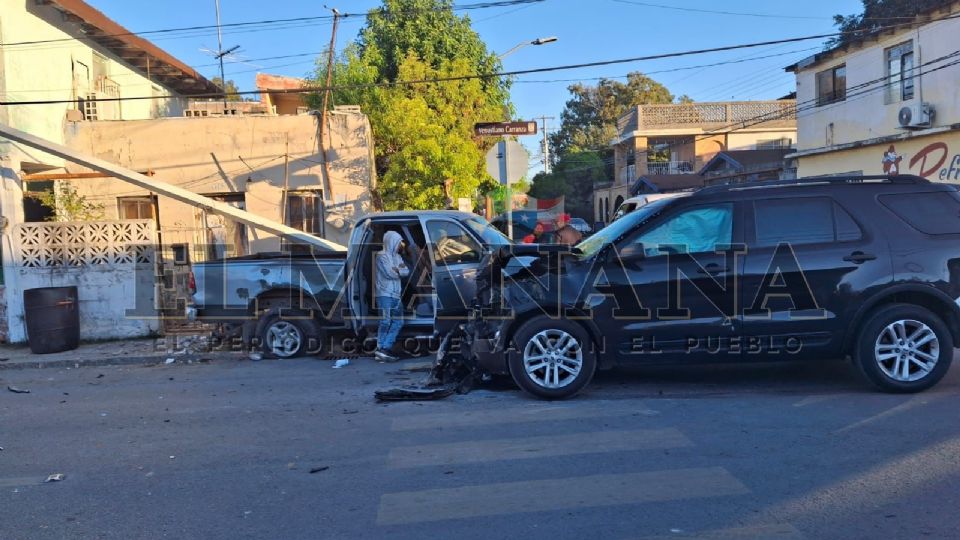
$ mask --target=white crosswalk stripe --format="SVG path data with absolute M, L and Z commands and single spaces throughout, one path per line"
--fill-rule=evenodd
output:
M 406 524 L 441 520 L 607 506 L 746 494 L 751 491 L 722 467 L 712 467 L 633 473 L 622 473 L 500 483 L 384 494 L 381 498 L 376 523 L 383 525 Z
M 451 443 L 408 446 L 396 448 L 391 451 L 388 460 L 389 466 L 395 468 L 487 462 L 516 459 L 533 459 L 543 457 L 654 449 L 664 449 L 691 446 L 692 442 L 675 428 L 642 430 L 590 432 L 508 439 L 480 440 Z
M 752 540 L 756 539 L 769 540 L 804 540 L 804 536 L 798 529 L 788 524 L 777 524 L 746 527 L 742 527 L 693 532 L 680 531 L 665 535 L 643 537 L 641 540 L 681 540 L 688 539 L 709 540 Z
M 604 417 L 612 417 L 638 415 L 645 416 L 655 416 L 660 413 L 638 403 L 632 410 L 621 407 L 612 407 L 600 404 L 556 405 L 539 405 L 505 408 L 493 410 L 474 410 L 450 413 L 424 414 L 395 418 L 391 427 L 392 431 L 482 426 L 486 425 L 552 421 Z

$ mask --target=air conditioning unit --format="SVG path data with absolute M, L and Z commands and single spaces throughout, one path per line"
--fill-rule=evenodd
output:
M 900 110 L 898 116 L 898 121 L 901 128 L 908 129 L 919 129 L 931 127 L 934 119 L 935 113 L 934 107 L 930 104 L 925 102 L 903 106 Z

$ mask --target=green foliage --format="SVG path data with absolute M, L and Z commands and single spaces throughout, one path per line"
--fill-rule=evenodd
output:
M 46 219 L 50 221 L 63 222 L 86 221 L 96 221 L 104 218 L 105 205 L 87 201 L 85 197 L 79 195 L 73 185 L 67 182 L 57 182 L 53 189 L 47 190 L 38 194 L 35 198 L 43 204 L 53 210 L 53 214 Z
M 834 15 L 834 24 L 843 35 L 832 38 L 826 42 L 826 48 L 833 48 L 867 36 L 884 27 L 909 22 L 911 17 L 938 7 L 950 4 L 952 0 L 862 0 L 863 12 L 846 16 L 840 15 Z
M 236 84 L 233 80 L 227 80 L 226 85 L 224 86 L 220 77 L 216 76 L 211 79 L 212 83 L 221 88 L 228 94 L 235 94 L 240 91 Z M 238 95 L 228 95 L 226 98 L 227 101 L 238 102 L 243 100 L 242 96 Z
M 609 143 L 617 134 L 616 125 L 617 119 L 634 106 L 642 104 L 673 103 L 673 96 L 665 86 L 639 72 L 629 73 L 626 82 L 607 79 L 601 79 L 595 87 L 578 83 L 567 87 L 571 95 L 562 113 L 560 129 L 549 137 L 552 152 L 558 157 L 570 152 L 595 151 L 608 148 Z
M 335 62 L 331 104 L 358 104 L 370 120 L 374 135 L 380 199 L 385 209 L 418 209 L 443 208 L 446 202 L 443 186 L 444 179 L 452 178 L 451 198 L 474 197 L 494 184 L 485 171 L 484 154 L 494 141 L 473 138 L 473 123 L 506 120 L 510 114 L 508 81 L 498 78 L 476 79 L 376 87 L 383 83 L 466 76 L 499 71 L 500 63 L 470 26 L 469 18 L 454 15 L 451 0 L 384 0 L 383 6 L 368 12 L 367 23 L 354 43 L 347 47 Z M 326 80 L 326 56 L 318 61 L 313 83 L 322 86 Z M 324 99 L 321 93 L 307 97 L 312 107 L 320 108 Z
M 535 176 L 529 193 L 531 197 L 548 199 L 565 196 L 565 211 L 575 217 L 582 217 L 589 222 L 593 221 L 592 196 L 595 185 L 608 181 L 604 159 L 598 152 L 573 152 L 562 155 L 549 174 L 541 173 Z
M 639 72 L 628 74 L 626 82 L 604 79 L 595 86 L 577 84 L 567 87 L 571 94 L 562 114 L 560 129 L 548 138 L 555 161 L 550 174 L 537 174 L 529 195 L 539 198 L 565 197 L 565 210 L 572 215 L 593 221 L 592 196 L 595 185 L 610 182 L 613 176 L 613 152 L 609 145 L 617 134 L 617 120 L 632 107 L 643 104 L 668 104 L 674 102 L 674 97 L 665 86 Z M 679 96 L 679 102 L 686 103 L 693 101 L 687 96 Z

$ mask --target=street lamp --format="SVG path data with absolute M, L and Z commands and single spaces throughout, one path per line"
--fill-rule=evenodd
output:
M 520 49 L 529 45 L 542 45 L 558 41 L 558 37 L 552 36 L 548 37 L 543 37 L 528 41 L 521 42 L 504 53 L 497 57 L 501 60 L 519 50 Z

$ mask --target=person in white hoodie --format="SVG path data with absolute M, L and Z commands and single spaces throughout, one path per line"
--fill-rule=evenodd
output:
M 403 311 L 401 297 L 401 277 L 409 276 L 409 271 L 400 253 L 402 249 L 402 237 L 396 231 L 387 231 L 383 236 L 384 250 L 377 254 L 376 263 L 375 295 L 381 314 L 375 356 L 379 361 L 394 362 L 400 360 L 390 352 L 403 325 Z

